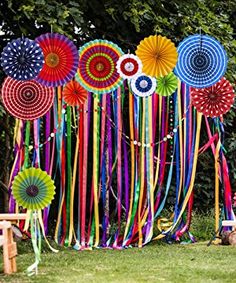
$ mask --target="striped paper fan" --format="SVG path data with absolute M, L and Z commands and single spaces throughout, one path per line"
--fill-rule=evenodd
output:
M 11 78 L 7 77 L 4 82 L 2 86 L 1 93 L 2 100 L 5 107 L 10 114 L 15 117 L 24 120 L 34 120 L 41 117 L 49 111 L 52 106 L 54 98 L 54 93 L 53 88 L 49 88 L 45 87 L 37 82 L 33 80 L 27 81 L 18 81 Z

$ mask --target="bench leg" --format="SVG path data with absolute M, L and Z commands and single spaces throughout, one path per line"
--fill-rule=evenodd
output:
M 4 269 L 4 273 L 6 274 L 10 274 L 17 271 L 16 260 L 16 253 L 17 255 L 16 248 L 16 243 L 14 243 L 13 238 L 12 228 L 4 228 L 3 231 L 3 235 L 5 240 L 3 246 L 3 255 Z M 12 249 L 13 249 L 13 251 L 9 250 Z
M 8 228 L 4 228 L 3 231 L 4 242 L 3 247 L 3 257 L 4 269 L 4 273 L 6 274 L 10 274 L 12 273 L 11 264 L 9 259 L 9 255 L 8 242 L 9 241 L 8 236 Z

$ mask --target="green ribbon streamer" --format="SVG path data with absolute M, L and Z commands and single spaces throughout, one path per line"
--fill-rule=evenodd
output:
M 38 265 L 41 260 L 41 247 L 42 239 L 40 229 L 40 227 L 36 211 L 32 212 L 31 210 L 30 217 L 30 225 L 31 239 L 35 256 L 35 261 L 32 265 L 27 268 L 27 272 L 28 276 L 31 276 L 38 273 Z
M 25 136 L 25 157 L 23 167 L 22 169 L 28 168 L 29 166 L 29 150 L 30 134 L 30 121 L 26 121 Z

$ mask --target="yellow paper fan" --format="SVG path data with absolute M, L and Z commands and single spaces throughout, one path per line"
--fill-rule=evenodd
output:
M 142 62 L 143 66 L 143 72 L 148 75 L 155 77 L 162 77 L 168 74 L 172 71 L 176 64 L 178 55 L 177 50 L 173 42 L 169 39 L 165 37 L 158 35 L 153 35 L 155 36 L 150 36 L 141 41 L 136 50 L 136 54 Z

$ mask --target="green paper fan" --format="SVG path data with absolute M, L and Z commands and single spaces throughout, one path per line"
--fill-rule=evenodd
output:
M 19 205 L 23 206 L 25 208 L 33 210 L 37 210 L 42 209 L 49 205 L 54 198 L 55 190 L 54 182 L 48 174 L 44 171 L 38 168 L 31 167 L 31 168 L 26 169 L 19 173 L 14 179 L 12 186 L 12 190 L 13 196 Z
M 156 92 L 161 96 L 169 96 L 173 94 L 177 88 L 178 84 L 178 80 L 176 76 L 172 72 L 167 75 L 166 76 L 157 78 L 157 87 Z

